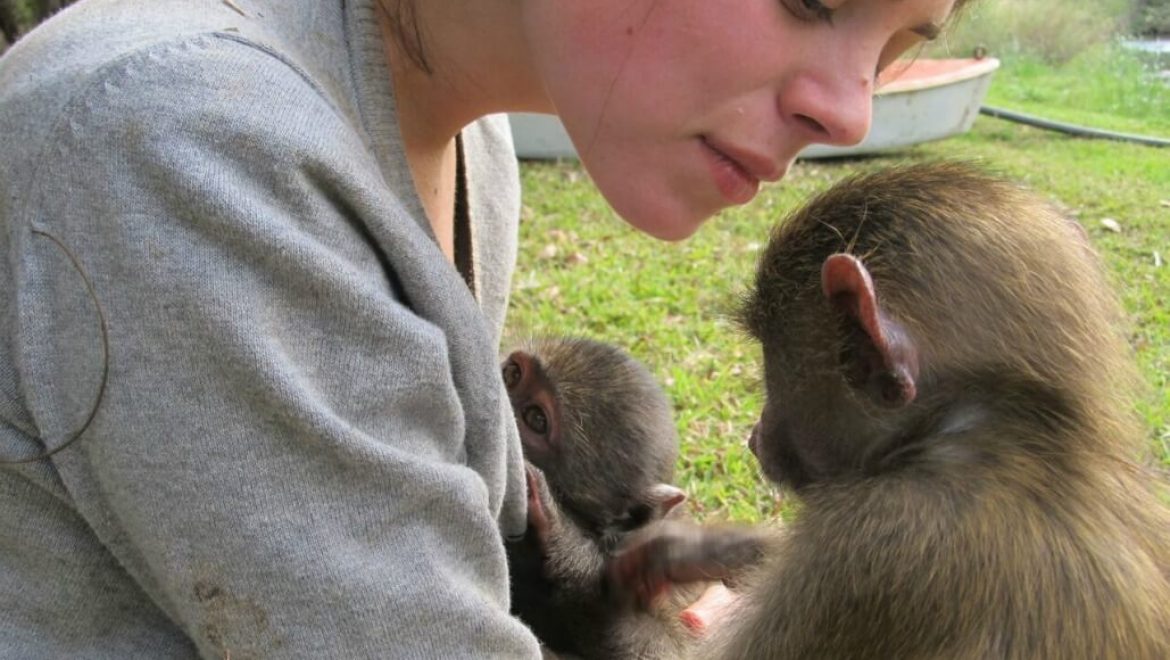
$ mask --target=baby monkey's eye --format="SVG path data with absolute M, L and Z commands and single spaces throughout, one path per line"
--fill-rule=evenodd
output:
M 533 431 L 539 434 L 544 434 L 548 432 L 548 420 L 543 410 L 538 406 L 530 406 L 524 410 L 522 418 L 525 424 Z

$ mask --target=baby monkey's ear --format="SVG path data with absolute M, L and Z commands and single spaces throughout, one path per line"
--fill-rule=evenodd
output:
M 652 510 L 651 519 L 661 519 L 666 517 L 678 506 L 687 500 L 686 492 L 675 486 L 665 483 L 659 483 L 650 488 L 648 499 Z

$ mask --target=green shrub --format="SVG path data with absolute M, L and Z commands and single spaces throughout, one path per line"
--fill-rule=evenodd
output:
M 1133 33 L 1140 35 L 1170 35 L 1170 0 L 1138 0 L 1133 26 Z
M 4 51 L 5 47 L 16 40 L 20 36 L 34 27 L 39 23 L 74 0 L 0 0 L 0 54 Z

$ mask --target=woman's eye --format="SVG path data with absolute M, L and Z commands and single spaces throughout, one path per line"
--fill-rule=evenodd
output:
M 833 15 L 833 10 L 825 5 L 819 0 L 784 0 L 784 4 L 795 17 L 801 20 L 812 22 L 816 21 L 830 23 Z

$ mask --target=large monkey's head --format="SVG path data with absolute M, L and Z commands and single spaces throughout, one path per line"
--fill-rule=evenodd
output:
M 839 182 L 778 225 L 759 263 L 756 280 L 739 314 L 743 325 L 762 345 L 767 394 L 765 407 L 750 443 L 770 479 L 796 487 L 843 477 L 857 477 L 923 460 L 981 460 L 981 447 L 962 445 L 962 433 L 988 421 L 1057 427 L 1073 419 L 1116 417 L 1089 413 L 1093 407 L 1111 404 L 1127 390 L 1124 341 L 1116 330 L 1117 308 L 1083 232 L 1045 203 L 1017 186 L 960 163 L 928 163 L 884 170 Z

